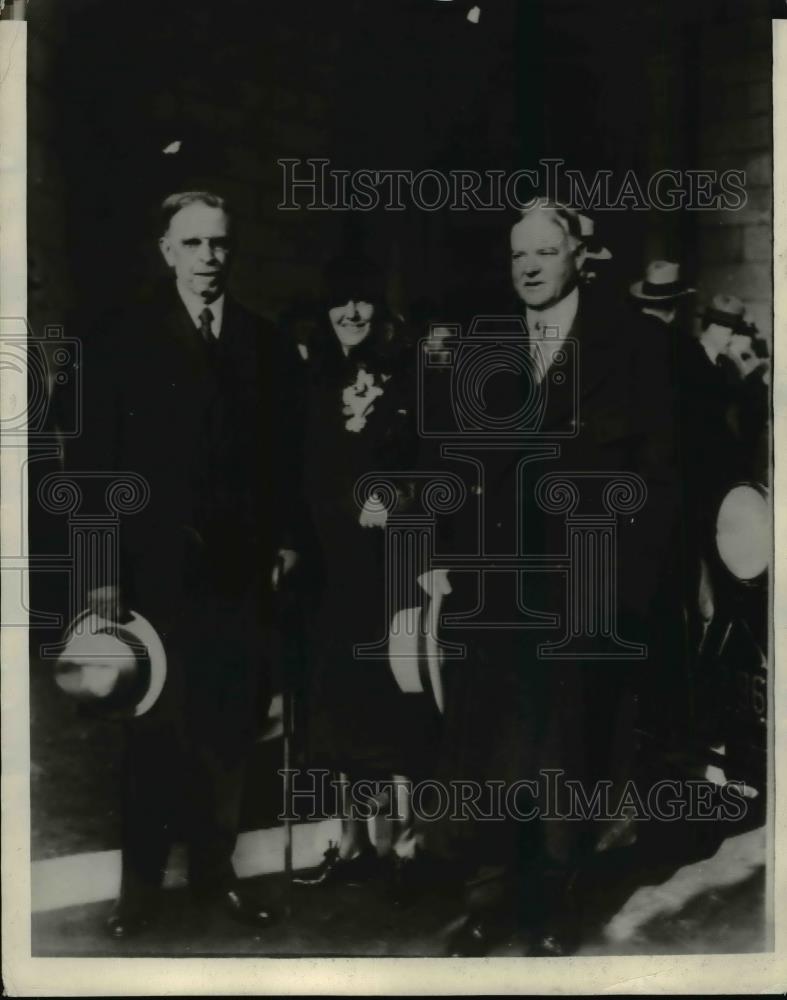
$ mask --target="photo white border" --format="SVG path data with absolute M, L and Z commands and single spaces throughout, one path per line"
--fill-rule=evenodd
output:
M 783 849 L 787 798 L 784 793 L 769 796 L 774 835 L 769 884 L 775 911 L 774 953 L 735 955 L 584 957 L 561 959 L 415 959 L 403 958 L 315 959 L 311 958 L 111 959 L 32 958 L 30 954 L 29 694 L 27 637 L 24 628 L 9 628 L 2 633 L 2 876 L 3 976 L 6 994 L 14 996 L 351 994 L 420 994 L 651 993 L 655 994 L 782 993 L 787 987 L 785 957 L 785 862 Z M 25 63 L 26 25 L 23 21 L 1 21 L 0 32 L 0 310 L 5 317 L 26 316 L 25 190 L 26 185 Z M 774 305 L 775 497 L 782 497 L 786 471 L 778 460 L 779 442 L 787 440 L 787 380 L 779 363 L 786 337 L 783 329 L 787 307 L 787 20 L 774 20 L 773 118 L 774 122 Z M 18 502 L 25 449 L 14 447 L 2 451 L 2 555 L 23 553 Z M 783 662 L 785 651 L 785 560 L 779 554 L 787 551 L 784 511 L 775 503 L 776 564 L 774 574 L 775 662 Z M 781 669 L 774 672 L 772 707 L 775 739 L 770 772 L 779 783 L 783 762 L 787 685 Z M 2 618 L 17 621 L 27 602 L 23 574 L 5 572 L 2 581 Z M 23 401 L 26 388 L 24 374 L 0 369 L 0 400 Z M 11 328 L 0 319 L 0 339 Z

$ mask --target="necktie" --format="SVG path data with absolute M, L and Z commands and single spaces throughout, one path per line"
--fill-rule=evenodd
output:
M 540 319 L 537 319 L 532 323 L 530 345 L 530 351 L 534 364 L 534 373 L 537 382 L 540 382 L 547 366 L 544 355 L 543 324 Z
M 209 363 L 213 366 L 216 363 L 218 351 L 218 342 L 212 331 L 212 325 L 213 315 L 210 309 L 206 307 L 199 315 L 199 332 L 204 344 Z
M 212 323 L 213 315 L 210 309 L 206 307 L 199 315 L 199 331 L 205 343 L 211 346 L 215 339 L 212 332 Z

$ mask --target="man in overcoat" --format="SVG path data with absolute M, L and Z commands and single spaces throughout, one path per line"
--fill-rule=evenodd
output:
M 593 826 L 574 813 L 577 798 L 566 791 L 573 780 L 590 800 L 597 780 L 619 784 L 632 753 L 633 713 L 638 677 L 648 667 L 649 643 L 659 611 L 675 539 L 679 488 L 675 451 L 675 411 L 669 349 L 638 338 L 636 324 L 622 306 L 579 286 L 584 247 L 577 214 L 561 206 L 542 202 L 525 212 L 511 230 L 511 273 L 520 311 L 492 323 L 487 369 L 475 364 L 475 389 L 457 383 L 453 406 L 467 441 L 453 437 L 440 465 L 464 477 L 468 500 L 440 531 L 428 588 L 452 589 L 443 607 L 460 618 L 442 632 L 446 640 L 464 642 L 469 656 L 461 663 L 446 662 L 445 749 L 440 775 L 446 780 L 477 780 L 486 787 L 471 851 L 473 873 L 467 882 L 467 915 L 448 946 L 451 955 L 485 954 L 496 931 L 512 919 L 528 928 L 532 954 L 561 955 L 574 951 L 579 943 L 572 896 L 576 875 L 593 843 Z M 471 340 L 457 352 L 485 351 L 479 324 Z M 457 361 L 457 370 L 470 371 L 475 363 Z M 489 782 L 502 781 L 502 821 L 500 793 Z
M 164 203 L 159 245 L 172 277 L 153 299 L 135 307 L 85 347 L 83 433 L 67 455 L 67 468 L 82 472 L 133 472 L 145 479 L 150 494 L 146 506 L 120 523 L 119 571 L 109 579 L 95 566 L 87 605 L 97 613 L 121 622 L 131 608 L 151 621 L 163 640 L 168 662 L 167 681 L 159 701 L 146 715 L 128 722 L 123 798 L 121 894 L 107 926 L 112 936 L 121 939 L 143 928 L 155 911 L 171 842 L 179 836 L 188 843 L 190 888 L 198 900 L 222 907 L 231 917 L 261 927 L 273 921 L 272 910 L 249 897 L 236 880 L 231 861 L 237 836 L 245 760 L 268 699 L 267 637 L 272 621 L 273 575 L 294 565 L 292 469 L 297 466 L 297 408 L 289 374 L 293 367 L 271 326 L 236 302 L 225 290 L 235 238 L 227 208 L 220 196 L 200 191 L 171 195 Z

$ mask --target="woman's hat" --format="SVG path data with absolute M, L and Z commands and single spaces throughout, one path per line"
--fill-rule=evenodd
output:
M 132 611 L 128 622 L 117 623 L 85 610 L 68 627 L 55 667 L 55 682 L 67 695 L 108 717 L 117 718 L 131 718 L 143 715 L 156 703 L 163 689 L 166 678 L 166 657 L 162 641 L 152 625 L 139 614 Z
M 612 253 L 606 248 L 597 243 L 595 237 L 595 224 L 594 220 L 584 214 L 578 213 L 582 237 L 586 250 L 586 255 L 589 260 L 608 260 L 612 259 Z
M 331 306 L 345 303 L 352 299 L 377 303 L 385 300 L 383 276 L 373 261 L 364 256 L 346 255 L 335 258 L 328 262 L 324 269 L 322 279 L 322 300 Z
M 646 275 L 644 279 L 636 282 L 630 286 L 631 295 L 640 300 L 653 302 L 670 300 L 694 293 L 697 289 L 685 287 L 680 277 L 680 265 L 675 262 L 657 260 L 649 263 L 646 269 Z
M 744 302 L 735 296 L 724 294 L 716 294 L 702 314 L 703 323 L 727 327 L 737 332 L 751 332 L 744 321 L 745 309 Z

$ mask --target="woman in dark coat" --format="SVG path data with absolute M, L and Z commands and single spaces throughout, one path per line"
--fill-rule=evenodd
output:
M 388 514 L 374 494 L 364 503 L 355 487 L 361 477 L 374 472 L 396 482 L 399 511 L 411 504 L 413 492 L 400 473 L 414 468 L 417 436 L 413 355 L 397 334 L 397 323 L 386 308 L 373 267 L 361 260 L 334 261 L 326 271 L 326 290 L 319 328 L 315 331 L 309 356 L 304 474 L 305 495 L 319 549 L 321 564 L 321 593 L 312 635 L 312 676 L 309 684 L 308 735 L 310 764 L 340 773 L 346 782 L 395 780 L 401 790 L 404 775 L 412 776 L 421 764 L 432 717 L 426 696 L 401 692 L 386 659 L 358 655 L 357 646 L 376 644 L 385 653 L 391 612 L 386 599 L 385 526 Z M 361 880 L 371 874 L 377 863 L 363 818 L 352 818 L 344 805 L 342 840 L 316 871 L 295 880 L 303 884 Z M 396 857 L 412 857 L 412 825 L 404 824 L 393 847 Z M 415 580 L 416 567 L 406 572 Z

